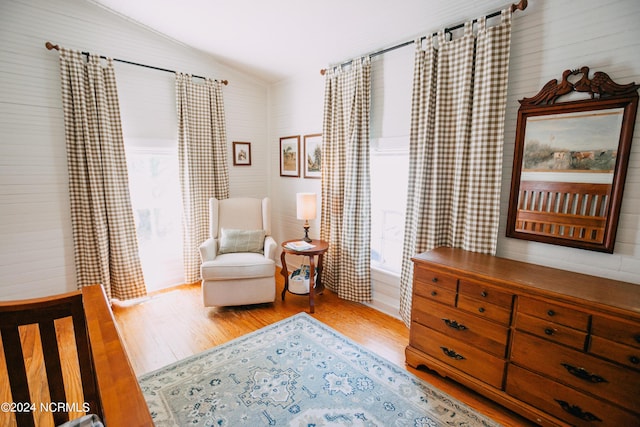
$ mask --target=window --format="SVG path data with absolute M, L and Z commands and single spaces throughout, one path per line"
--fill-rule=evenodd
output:
M 413 49 L 399 49 L 374 58 L 372 65 L 371 119 L 370 130 L 371 210 L 371 266 L 398 275 L 401 270 L 405 221 L 409 159 L 409 142 L 413 64 Z
M 127 142 L 126 150 L 131 200 L 135 218 L 141 264 L 148 292 L 183 283 L 183 271 L 181 207 L 181 201 L 177 155 L 177 148 L 167 148 L 167 143 L 144 147 L 145 144 Z
M 400 274 L 402 260 L 404 229 L 407 195 L 408 163 L 409 159 L 408 142 L 401 139 L 397 141 L 382 140 L 372 141 L 370 162 L 371 166 L 371 262 L 372 266 Z M 392 142 L 396 142 L 395 147 Z

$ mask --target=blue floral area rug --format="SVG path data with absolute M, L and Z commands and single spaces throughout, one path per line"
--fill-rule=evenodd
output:
M 140 383 L 156 426 L 253 426 L 382 426 L 432 427 L 449 426 L 497 426 L 497 424 L 429 385 L 412 374 L 369 351 L 305 313 L 301 313 L 224 344 L 139 377 Z

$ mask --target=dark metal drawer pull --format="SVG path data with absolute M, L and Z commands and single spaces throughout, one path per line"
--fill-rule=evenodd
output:
M 435 297 L 437 294 L 437 292 L 436 291 L 432 291 L 431 293 L 432 294 L 430 295 Z
M 576 405 L 572 405 L 565 401 L 555 399 L 562 408 L 566 412 L 584 421 L 589 421 L 587 422 L 596 421 L 602 422 L 602 420 L 593 414 L 589 412 L 584 412 L 580 407 Z
M 548 310 L 547 314 L 549 315 L 547 316 L 554 316 L 556 313 L 552 310 Z
M 545 331 L 544 329 L 545 334 L 550 336 L 554 334 L 555 330 L 551 328 L 545 328 Z
M 640 343 L 640 334 L 636 335 L 635 334 L 634 338 L 637 343 Z
M 447 348 L 443 346 L 440 347 L 445 355 L 451 358 L 458 360 L 462 360 L 466 359 L 465 357 L 459 354 L 453 350 Z
M 445 322 L 445 324 L 451 328 L 458 330 L 464 330 L 469 329 L 464 325 L 459 323 L 455 320 L 450 320 L 445 318 L 441 319 Z
M 630 355 L 629 360 L 632 364 L 639 364 L 640 362 L 640 358 L 636 356 L 631 356 Z
M 432 278 L 432 282 L 435 283 L 439 282 L 438 281 L 438 279 L 439 278 L 436 277 Z
M 594 374 L 590 374 L 586 369 L 579 367 L 575 367 L 571 365 L 564 363 L 560 363 L 568 372 L 576 377 L 589 382 L 594 383 L 599 383 L 608 382 L 607 380 L 599 376 Z
M 484 307 L 481 307 L 477 310 L 481 313 L 484 313 L 485 312 L 485 308 Z
M 480 295 L 483 297 L 487 297 L 488 296 L 487 292 L 483 290 Z

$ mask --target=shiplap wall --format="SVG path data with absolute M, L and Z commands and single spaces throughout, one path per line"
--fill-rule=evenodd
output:
M 588 65 L 593 71 L 604 70 L 620 83 L 640 80 L 640 3 L 636 0 L 577 0 L 557 1 L 531 0 L 527 9 L 514 15 L 505 133 L 500 229 L 498 248 L 499 256 L 640 284 L 640 125 L 637 121 L 614 255 L 512 239 L 504 237 L 512 167 L 518 99 L 535 94 L 549 80 L 560 77 L 563 70 Z M 279 83 L 270 88 L 269 140 L 272 145 L 272 194 L 279 209 L 276 219 L 279 236 L 291 238 L 298 236 L 300 224 L 295 220 L 294 192 L 299 191 L 319 191 L 319 187 L 309 180 L 278 177 L 277 149 L 278 137 L 322 127 L 322 95 L 325 81 L 316 70 L 309 70 L 309 76 Z M 399 279 L 392 275 L 373 272 L 374 307 L 397 316 L 398 306 L 397 296 Z M 381 63 L 377 59 L 372 66 L 372 91 L 381 90 L 387 77 Z M 414 46 L 383 55 L 385 63 L 405 61 L 405 55 L 413 55 Z M 392 117 L 396 110 L 407 110 L 402 98 L 385 101 L 384 117 Z M 374 92 L 372 111 L 372 135 L 384 125 L 379 119 Z M 430 34 L 438 28 L 425 28 L 425 33 Z
M 231 84 L 224 89 L 227 118 L 229 147 L 234 140 L 252 142 L 252 167 L 230 167 L 232 195 L 272 196 L 273 201 L 274 232 L 278 241 L 300 237 L 302 224 L 295 217 L 295 193 L 299 191 L 321 192 L 318 180 L 279 177 L 278 149 L 280 136 L 301 135 L 321 132 L 324 80 L 315 69 L 269 87 L 259 80 L 222 66 L 208 56 L 167 39 L 82 0 L 3 0 L 0 4 L 0 119 L 0 299 L 51 294 L 74 288 L 73 255 L 68 207 L 67 178 L 57 55 L 44 49 L 46 39 L 64 46 L 197 74 L 229 79 Z M 527 10 L 514 16 L 505 142 L 503 190 L 501 200 L 501 232 L 498 249 L 501 256 L 633 282 L 640 282 L 640 124 L 636 126 L 615 252 L 613 255 L 503 238 L 512 162 L 517 100 L 535 93 L 546 81 L 558 77 L 564 69 L 588 65 L 594 70 L 604 70 L 619 82 L 640 81 L 640 3 L 635 0 L 581 0 L 565 1 L 531 0 Z M 374 276 L 374 295 L 387 295 L 379 308 L 386 311 L 395 297 L 394 278 Z M 148 78 L 166 89 L 160 96 L 170 98 L 173 88 L 171 76 L 149 70 Z M 119 81 L 120 88 L 135 84 L 135 74 L 142 73 L 118 65 L 117 72 L 132 80 Z M 160 103 L 150 97 L 145 113 L 132 106 L 142 117 L 148 118 Z M 123 118 L 128 132 L 138 132 L 128 116 Z M 121 96 L 123 110 L 134 105 L 134 101 Z M 168 118 L 175 105 L 154 114 Z M 318 237 L 318 220 L 312 223 L 311 235 Z M 438 29 L 425 27 L 425 34 Z M 159 126 L 164 134 L 169 127 Z
M 58 59 L 58 53 L 45 50 L 44 44 L 47 40 L 65 47 L 204 76 L 229 80 L 230 84 L 224 88 L 229 152 L 231 196 L 268 196 L 270 174 L 267 114 L 268 86 L 261 80 L 221 65 L 209 56 L 169 39 L 84 0 L 3 0 L 0 4 L 0 147 L 0 299 L 26 298 L 58 293 L 76 289 L 67 186 L 68 182 Z M 116 76 L 118 81 L 125 137 L 148 138 L 176 138 L 174 74 L 116 63 Z M 231 141 L 248 141 L 252 143 L 252 167 L 232 167 Z

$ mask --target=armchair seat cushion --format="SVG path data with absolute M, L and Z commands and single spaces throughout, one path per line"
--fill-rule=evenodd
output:
M 257 278 L 264 277 L 273 277 L 275 273 L 275 263 L 272 259 L 266 258 L 263 254 L 255 253 L 228 253 L 218 255 L 213 261 L 206 261 L 201 264 L 201 271 L 202 279 L 207 281 Z

